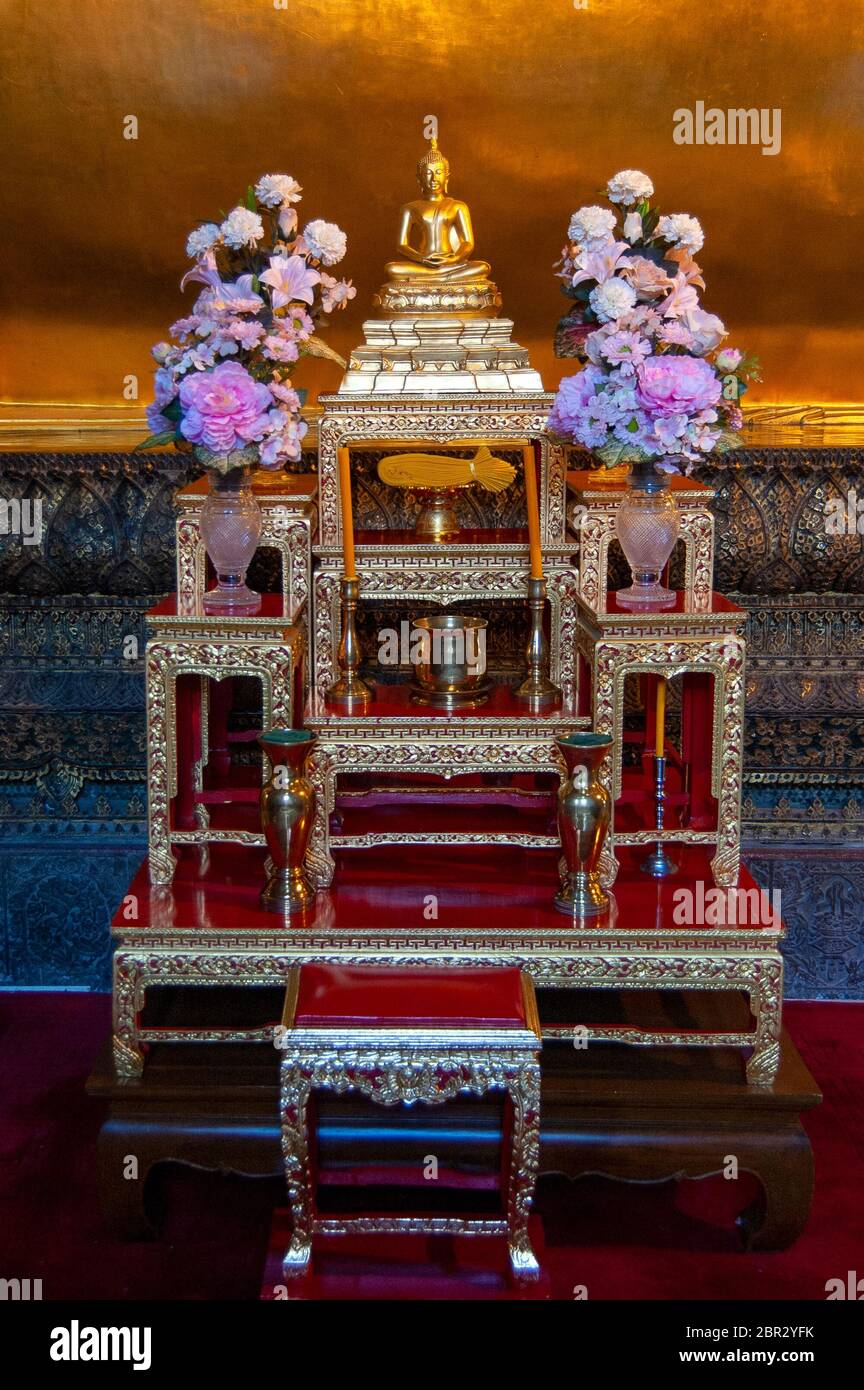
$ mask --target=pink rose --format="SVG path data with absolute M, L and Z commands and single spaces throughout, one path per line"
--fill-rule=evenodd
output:
M 721 395 L 721 383 L 710 365 L 702 359 L 681 355 L 667 354 L 649 357 L 637 367 L 638 399 L 652 418 L 656 419 L 682 414 L 691 416 L 716 404 Z
M 202 445 L 215 453 L 224 454 L 251 441 L 260 439 L 268 428 L 268 413 L 272 408 L 272 398 L 267 385 L 255 381 L 238 362 L 223 362 L 212 370 L 188 375 L 181 383 L 179 395 L 183 414 L 180 431 L 190 442 Z

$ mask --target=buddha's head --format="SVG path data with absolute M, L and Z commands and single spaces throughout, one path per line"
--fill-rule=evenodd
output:
M 449 173 L 449 163 L 438 147 L 436 138 L 432 137 L 430 147 L 417 163 L 417 175 L 421 190 L 428 196 L 439 195 L 446 192 Z

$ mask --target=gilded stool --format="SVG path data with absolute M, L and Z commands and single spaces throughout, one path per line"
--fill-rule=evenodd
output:
M 282 1266 L 285 1278 L 303 1275 L 309 1268 L 313 1235 L 426 1234 L 506 1236 L 511 1272 L 520 1282 L 538 1278 L 539 1267 L 530 1244 L 528 1226 L 539 1159 L 540 1082 L 540 1032 L 532 981 L 516 968 L 459 969 L 455 971 L 306 964 L 290 973 L 282 1027 L 276 1040 L 282 1051 L 280 1078 L 281 1138 L 293 1232 Z M 510 1112 L 503 1139 L 510 1149 L 502 1165 L 502 1215 L 487 1217 L 374 1214 L 327 1218 L 317 1214 L 314 1173 L 315 1134 L 310 1131 L 310 1097 L 319 1091 L 357 1092 L 384 1106 L 444 1103 L 460 1095 L 504 1092 Z

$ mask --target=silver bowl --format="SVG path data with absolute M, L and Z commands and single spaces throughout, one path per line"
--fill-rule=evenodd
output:
M 442 614 L 416 619 L 413 625 L 428 634 L 426 649 L 414 667 L 413 698 L 418 701 L 451 707 L 483 703 L 488 697 L 492 682 L 487 678 L 485 643 L 487 621 L 481 618 L 458 614 Z

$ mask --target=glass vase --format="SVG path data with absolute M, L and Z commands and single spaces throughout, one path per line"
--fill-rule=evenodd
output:
M 260 508 L 252 490 L 248 468 L 236 466 L 221 474 L 211 473 L 211 487 L 202 507 L 200 524 L 203 543 L 217 576 L 216 586 L 204 595 L 204 611 L 213 614 L 254 614 L 261 608 L 261 596 L 246 585 L 246 572 L 258 546 L 262 521 Z
M 675 592 L 662 586 L 660 579 L 678 538 L 680 526 L 680 512 L 670 492 L 668 474 L 655 472 L 652 461 L 633 470 L 628 491 L 616 511 L 616 534 L 631 570 L 633 583 L 630 587 L 618 591 L 617 599 L 623 606 L 634 609 L 672 607 L 675 602 Z

